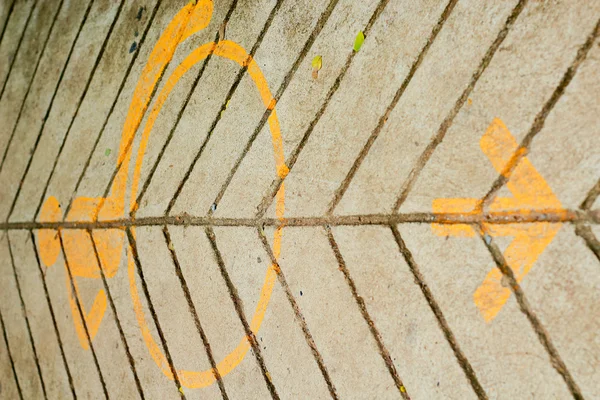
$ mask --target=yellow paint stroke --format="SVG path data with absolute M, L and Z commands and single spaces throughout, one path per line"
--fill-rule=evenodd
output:
M 513 237 L 512 241 L 504 252 L 504 258 L 514 274 L 518 283 L 522 281 L 546 247 L 553 239 L 561 227 L 560 223 L 537 222 L 524 224 L 483 224 L 484 232 L 495 237 Z M 517 211 L 524 214 L 529 211 L 552 210 L 564 211 L 561 204 L 547 183 L 527 158 L 522 157 L 507 181 L 507 186 L 513 197 L 509 198 L 495 198 L 490 205 L 490 212 Z M 480 140 L 480 147 L 498 173 L 503 174 L 507 165 L 519 149 L 517 142 L 502 121 L 496 117 Z M 474 301 L 486 322 L 491 322 L 497 315 L 511 295 L 511 289 L 502 281 L 502 274 L 498 268 L 493 268 L 473 295 Z M 482 200 L 473 198 L 440 198 L 433 201 L 433 213 L 458 213 L 466 216 L 483 214 Z M 476 233 L 472 226 L 465 224 L 434 224 L 431 229 L 439 236 L 450 236 L 473 237 Z
M 212 14 L 213 4 L 211 0 L 204 0 L 196 4 L 190 3 L 176 15 L 158 40 L 138 81 L 123 129 L 117 162 L 119 167 L 108 198 L 81 197 L 74 200 L 66 221 L 92 221 L 122 218 L 124 214 L 127 183 L 131 161 L 133 139 L 142 121 L 160 77 L 171 60 L 178 45 L 189 36 L 206 27 Z M 255 84 L 266 109 L 271 110 L 268 122 L 272 140 L 275 167 L 278 177 L 285 178 L 289 170 L 284 161 L 283 141 L 275 108 L 276 102 L 258 65 L 242 47 L 231 41 L 221 41 L 217 43 L 206 43 L 189 54 L 174 70 L 157 96 L 143 131 L 140 144 L 134 164 L 129 211 L 137 211 L 136 195 L 140 178 L 143 160 L 154 123 L 169 95 L 180 79 L 188 70 L 211 54 L 231 60 L 244 67 Z M 40 253 L 43 263 L 48 266 L 54 264 L 60 252 L 58 233 L 62 235 L 65 252 L 69 254 L 69 263 L 74 280 L 75 294 L 68 282 L 69 298 L 76 330 L 82 347 L 88 348 L 83 325 L 77 309 L 78 287 L 75 278 L 99 279 L 100 275 L 90 237 L 86 231 L 74 229 L 60 229 L 60 233 L 55 230 L 45 229 L 39 231 Z M 128 277 L 134 311 L 144 341 L 153 360 L 167 378 L 174 379 L 165 355 L 155 340 L 146 321 L 135 278 L 135 264 L 130 251 L 128 257 Z M 122 229 L 106 229 L 94 231 L 94 241 L 107 279 L 115 275 L 120 261 L 125 236 Z M 257 306 L 250 324 L 250 328 L 256 335 L 263 321 L 279 271 L 277 264 L 272 264 L 267 270 Z M 201 371 L 177 370 L 177 374 L 183 386 L 190 388 L 199 388 L 214 384 L 217 375 L 213 369 Z M 248 337 L 243 337 L 235 349 L 217 363 L 217 370 L 221 376 L 227 375 L 243 360 L 250 348 Z M 100 289 L 88 314 L 83 312 L 91 339 L 95 337 L 106 309 L 106 294 Z M 284 184 L 276 194 L 276 214 L 282 223 L 274 233 L 273 250 L 275 257 L 279 257 L 284 214 Z M 50 196 L 43 205 L 40 215 L 40 221 L 59 222 L 63 213 L 56 199 Z M 131 227 L 132 233 L 135 238 L 135 228 Z

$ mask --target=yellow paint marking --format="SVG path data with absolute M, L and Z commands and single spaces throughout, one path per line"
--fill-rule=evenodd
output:
M 505 260 L 514 273 L 517 283 L 522 281 L 546 247 L 553 239 L 561 227 L 560 223 L 537 222 L 525 224 L 483 224 L 485 232 L 494 237 L 514 237 L 504 253 Z M 490 212 L 516 211 L 524 214 L 528 211 L 553 210 L 564 211 L 561 204 L 546 182 L 527 158 L 523 157 L 510 175 L 507 186 L 513 197 L 509 198 L 495 198 L 490 205 Z M 496 170 L 503 175 L 506 166 L 514 156 L 516 151 L 523 151 L 502 121 L 498 119 L 494 119 L 480 141 L 480 146 Z M 493 268 L 474 293 L 473 298 L 485 321 L 489 323 L 495 318 L 511 295 L 511 289 L 502 281 L 502 274 L 498 268 Z M 466 215 L 477 215 L 483 213 L 481 200 L 472 198 L 441 198 L 433 200 L 433 212 L 438 213 L 458 213 Z M 465 224 L 434 224 L 431 229 L 439 236 L 475 237 L 476 233 L 472 226 Z
M 212 0 L 202 0 L 188 3 L 173 19 L 157 42 L 137 83 L 123 129 L 117 162 L 120 167 L 116 175 L 108 198 L 94 198 L 82 197 L 75 199 L 65 221 L 94 221 L 120 218 L 124 217 L 127 184 L 133 153 L 131 143 L 149 106 L 152 95 L 161 76 L 179 44 L 191 35 L 206 27 L 210 20 L 213 8 Z M 283 179 L 289 170 L 284 161 L 283 143 L 273 97 L 263 74 L 255 60 L 238 43 L 222 40 L 217 43 L 207 43 L 194 50 L 175 68 L 158 94 L 143 130 L 140 144 L 135 161 L 131 183 L 129 212 L 137 210 L 136 196 L 141 174 L 143 160 L 154 124 L 164 104 L 181 77 L 192 67 L 212 54 L 235 62 L 244 67 L 255 84 L 266 109 L 272 110 L 268 120 L 271 135 L 277 175 Z M 83 348 L 88 349 L 83 323 L 77 311 L 77 301 L 80 297 L 76 278 L 100 279 L 100 274 L 89 234 L 85 230 L 71 229 L 43 229 L 38 232 L 41 260 L 47 266 L 54 265 L 60 252 L 60 241 L 58 235 L 62 235 L 73 279 L 74 294 L 69 281 L 67 285 L 75 328 Z M 135 263 L 130 250 L 127 261 L 129 285 L 134 310 L 143 340 L 153 360 L 167 378 L 173 381 L 174 377 L 164 353 L 153 337 L 145 316 L 136 281 Z M 126 234 L 120 229 L 94 230 L 94 240 L 106 277 L 111 278 L 117 273 Z M 258 332 L 265 315 L 277 277 L 280 271 L 276 264 L 272 264 L 267 270 L 256 309 L 250 322 L 250 327 L 254 335 Z M 238 366 L 251 348 L 248 338 L 244 335 L 235 349 L 217 363 L 216 368 L 221 376 L 225 376 Z M 106 310 L 106 293 L 100 289 L 89 312 L 84 312 L 84 317 L 91 339 L 95 337 Z M 189 388 L 207 387 L 216 381 L 216 372 L 212 369 L 201 371 L 176 370 L 182 386 Z M 51 196 L 44 202 L 39 219 L 44 222 L 59 222 L 62 218 L 62 212 L 57 200 Z M 282 185 L 276 196 L 276 212 L 279 220 L 284 220 L 284 186 Z M 273 251 L 276 258 L 280 255 L 282 226 L 274 232 Z M 130 229 L 135 238 L 135 226 Z

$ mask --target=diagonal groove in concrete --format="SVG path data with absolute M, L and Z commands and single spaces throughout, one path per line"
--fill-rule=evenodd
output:
M 65 354 L 62 339 L 60 335 L 56 318 L 50 297 L 44 273 L 42 269 L 38 251 L 35 241 L 35 236 L 32 230 L 29 232 L 34 254 L 35 256 L 40 278 L 43 285 L 45 298 L 49 309 L 54 329 L 57 339 L 63 364 L 64 365 L 73 398 L 76 399 L 77 397 L 74 386 L 73 380 L 67 360 Z
M 24 97 L 22 101 L 14 124 L 12 128 L 11 133 L 0 162 L 0 171 L 1 171 L 7 157 L 9 149 L 14 138 L 15 133 L 30 92 L 32 86 L 35 78 L 36 78 L 38 69 L 41 61 L 46 51 L 47 45 L 52 34 L 59 14 L 62 9 L 65 0 L 61 0 L 54 16 L 52 22 L 45 39 L 32 74 L 27 86 Z
M 183 291 L 188 306 L 188 310 L 194 321 L 197 331 L 201 338 L 214 375 L 216 379 L 223 398 L 225 399 L 229 398 L 226 392 L 222 377 L 218 370 L 216 362 L 208 339 L 203 328 L 191 296 L 190 291 L 184 276 L 167 226 L 163 226 L 163 234 L 172 259 L 176 274 L 179 280 L 180 285 Z
M 302 138 L 285 163 L 288 169 L 288 176 L 303 149 L 317 124 L 326 111 L 331 100 L 339 88 L 347 73 L 357 52 L 352 50 L 347 57 L 346 61 L 338 76 L 329 90 L 322 104 L 309 125 Z M 256 216 L 259 218 L 263 216 L 277 194 L 285 179 L 279 177 L 273 181 L 265 196 L 257 206 Z M 389 2 L 389 0 L 381 0 L 362 31 L 365 37 L 369 35 L 371 29 Z
M 96 353 L 89 332 L 85 316 L 83 312 L 79 296 L 77 291 L 64 245 L 62 236 L 59 231 L 58 235 L 60 246 L 69 280 L 69 283 L 71 287 L 71 293 L 74 295 L 79 317 L 82 323 L 89 348 L 91 351 L 92 355 L 102 387 L 105 398 L 108 399 L 109 397 L 104 377 L 102 373 Z
M 20 305 L 22 312 L 26 325 L 30 344 L 33 352 L 34 358 L 44 397 L 47 399 L 47 396 L 45 384 L 41 370 L 36 347 L 33 338 L 30 324 L 27 311 L 23 297 L 16 269 L 15 261 L 13 253 L 9 233 L 6 236 L 9 253 L 13 274 L 15 281 L 17 290 L 19 297 Z
M 332 214 L 344 195 L 355 175 L 379 134 L 382 130 L 390 115 L 400 100 L 426 55 L 428 51 L 451 14 L 458 0 L 451 0 L 448 3 L 437 23 L 434 27 L 425 45 L 413 63 L 406 77 L 399 88 L 382 116 L 381 116 L 377 125 L 367 140 L 346 176 L 334 193 L 334 196 L 329 205 L 327 210 L 327 214 Z
M 166 339 L 150 296 L 139 257 L 136 240 L 133 231 L 129 227 L 126 231 L 131 252 L 141 284 L 144 295 L 153 321 L 159 336 L 162 347 L 174 382 L 182 400 L 186 399 L 185 395 L 182 389 L 181 383 L 173 363 L 172 357 L 169 351 Z
M 433 295 L 409 249 L 408 249 L 395 224 L 390 224 L 389 226 L 400 251 L 415 279 L 415 283 L 419 286 L 431 310 L 435 316 L 439 326 L 456 357 L 458 362 L 477 397 L 482 400 L 489 398 L 481 385 L 474 370 L 465 355 L 462 351 L 449 325 Z
M 124 333 L 122 327 L 114 302 L 113 297 L 106 279 L 103 265 L 97 249 L 97 246 L 91 229 L 88 229 L 87 232 L 90 239 L 100 274 L 104 289 L 106 293 L 117 328 L 118 329 L 120 338 L 126 353 L 127 358 L 130 366 L 138 392 L 142 400 L 145 399 L 142 386 L 135 366 L 135 362 L 131 353 Z
M 261 371 L 266 384 L 273 399 L 279 399 L 279 396 L 271 380 L 270 375 L 264 361 L 261 349 L 257 342 L 255 334 L 251 329 L 243 309 L 243 306 L 236 289 L 229 275 L 220 251 L 217 245 L 216 238 L 212 227 L 206 227 L 205 232 L 214 254 L 215 259 L 219 267 L 222 276 L 225 282 L 238 317 L 243 326 L 247 339 L 251 346 L 256 360 Z
M 289 286 L 279 263 L 275 256 L 273 250 L 269 244 L 261 226 L 260 225 L 257 229 L 258 236 L 262 243 L 264 248 L 268 255 L 272 264 L 276 267 L 276 271 L 278 280 L 283 289 L 296 317 L 296 320 L 299 324 L 303 332 L 306 342 L 310 348 L 313 355 L 327 385 L 330 394 L 333 399 L 338 399 L 336 388 L 332 381 L 328 370 L 324 363 L 323 358 L 318 349 L 304 317 L 294 296 Z
M 138 45 L 128 67 L 124 77 L 117 91 L 117 93 L 113 101 L 105 119 L 87 159 L 83 169 L 76 184 L 64 213 L 63 220 L 68 215 L 75 197 L 91 162 L 91 160 L 102 137 L 105 131 L 105 129 L 113 113 L 127 80 L 144 44 L 148 33 L 153 25 L 154 19 L 162 3 L 162 0 L 158 0 L 155 5 L 146 27 L 141 37 Z M 42 201 L 39 203 L 36 211 L 34 221 L 38 216 L 42 206 L 44 197 L 42 197 Z
M 356 303 L 357 303 L 363 318 L 367 324 L 372 335 L 378 347 L 379 352 L 402 398 L 406 400 L 410 399 L 409 395 L 392 361 L 389 350 L 386 347 L 379 331 L 375 325 L 373 318 L 370 316 L 363 298 L 359 294 L 353 279 L 352 278 L 339 248 L 330 227 L 325 225 L 325 229 L 330 245 L 338 263 L 340 269 Z
M 520 0 L 514 8 L 494 41 L 485 54 L 467 86 L 461 95 L 456 101 L 454 106 L 441 124 L 437 133 L 419 157 L 416 163 L 405 182 L 403 184 L 398 197 L 394 205 L 393 210 L 397 212 L 406 199 L 410 191 L 414 185 L 423 169 L 439 145 L 443 140 L 446 134 L 462 107 L 466 102 L 470 94 L 474 89 L 479 79 L 487 68 L 499 48 L 528 2 L 528 0 Z
M 502 252 L 491 236 L 486 233 L 486 229 L 483 224 L 480 224 L 477 231 L 484 244 L 491 254 L 494 262 L 498 268 L 509 281 L 511 289 L 517 301 L 520 310 L 527 318 L 542 345 L 548 354 L 553 367 L 561 376 L 567 385 L 574 399 L 583 399 L 581 392 L 573 377 L 558 352 L 545 328 L 530 306 L 521 287 L 517 281 L 512 269 L 507 263 Z

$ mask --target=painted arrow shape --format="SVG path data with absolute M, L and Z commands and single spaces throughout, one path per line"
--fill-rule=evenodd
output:
M 493 237 L 514 237 L 504 253 L 505 260 L 513 272 L 517 282 L 521 282 L 530 270 L 538 258 L 560 229 L 561 223 L 536 222 L 534 223 L 508 224 L 492 224 L 484 223 L 485 230 Z M 527 158 L 523 157 L 508 178 L 507 186 L 513 197 L 505 198 L 495 198 L 490 205 L 490 212 L 508 212 L 526 214 L 531 211 L 550 210 L 562 210 L 562 205 L 547 183 Z M 516 140 L 501 120 L 495 118 L 480 140 L 480 147 L 498 173 L 503 174 L 507 164 L 519 148 Z M 473 294 L 474 302 L 480 311 L 485 321 L 489 323 L 495 318 L 511 295 L 511 289 L 498 268 L 494 268 L 488 274 L 482 283 Z M 458 213 L 466 215 L 482 214 L 481 199 L 471 198 L 442 198 L 433 200 L 433 211 L 437 213 Z M 439 236 L 453 236 L 472 237 L 478 234 L 471 225 L 461 224 L 432 224 L 433 231 Z

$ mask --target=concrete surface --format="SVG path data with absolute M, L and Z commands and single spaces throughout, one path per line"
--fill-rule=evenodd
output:
M 592 0 L 506 1 L 210 0 L 0 0 L 0 363 L 0 399 L 128 398 L 251 399 L 279 398 L 420 399 L 592 399 L 600 397 L 600 143 L 598 106 L 600 102 L 600 4 Z M 352 50 L 359 31 L 367 37 L 359 51 Z M 313 72 L 314 57 L 322 56 L 322 68 Z

